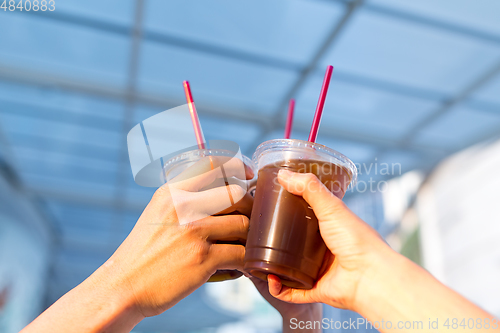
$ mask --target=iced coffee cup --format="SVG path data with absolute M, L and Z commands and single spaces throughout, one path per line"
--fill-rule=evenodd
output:
M 254 276 L 266 281 L 269 273 L 279 277 L 284 285 L 295 288 L 311 289 L 317 279 L 327 248 L 320 234 L 317 219 L 312 209 L 302 197 L 291 194 L 280 185 L 277 178 L 278 170 L 283 169 L 301 173 L 314 173 L 325 186 L 339 197 L 343 197 L 349 185 L 355 183 L 357 174 L 355 165 L 345 156 L 323 145 L 299 140 L 280 139 L 263 142 L 252 156 L 258 171 L 258 177 L 250 223 L 249 233 L 247 238 L 244 270 Z
M 186 151 L 169 159 L 164 163 L 163 174 L 168 185 L 179 223 L 184 224 L 200 220 L 211 215 L 240 214 L 249 216 L 254 198 L 248 193 L 249 172 L 256 174 L 253 162 L 248 158 L 232 148 L 240 148 L 231 146 L 231 142 L 211 141 L 211 149 L 194 149 Z M 226 187 L 233 184 L 239 185 L 239 191 L 231 191 L 223 192 L 214 200 L 198 202 L 194 200 L 188 200 L 191 196 L 195 197 L 197 193 L 221 187 Z M 235 270 L 219 270 L 207 281 L 212 282 L 234 279 L 240 277 L 242 273 Z M 244 241 L 233 241 L 226 242 L 244 245 Z

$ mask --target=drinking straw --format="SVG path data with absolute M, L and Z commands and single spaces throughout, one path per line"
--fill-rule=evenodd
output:
M 185 92 L 186 98 L 190 112 L 191 119 L 192 121 L 198 147 L 200 149 L 205 149 L 205 141 L 198 116 L 191 92 L 190 85 L 188 81 L 184 81 L 183 84 Z
M 290 137 L 292 127 L 294 110 L 295 104 L 295 100 L 293 99 L 291 99 L 289 103 L 289 106 L 287 119 L 286 124 L 284 137 L 285 139 L 289 139 Z
M 314 143 L 316 140 L 319 127 L 321 120 L 322 113 L 327 93 L 332 73 L 334 67 L 330 65 L 327 67 L 324 79 L 319 98 L 315 113 L 310 132 L 309 136 L 308 141 Z

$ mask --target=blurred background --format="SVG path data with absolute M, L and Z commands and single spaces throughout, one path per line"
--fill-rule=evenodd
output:
M 135 124 L 160 112 L 185 103 L 182 80 L 190 80 L 206 139 L 234 140 L 248 157 L 262 141 L 282 137 L 289 98 L 297 99 L 293 138 L 307 138 L 326 65 L 335 65 L 318 141 L 348 156 L 358 165 L 359 181 L 345 196 L 348 206 L 379 231 L 393 247 L 429 270 L 439 279 L 494 314 L 500 317 L 500 246 L 500 214 L 498 210 L 500 179 L 500 40 L 500 2 L 496 0 L 377 0 L 355 1 L 332 0 L 174 1 L 148 0 L 55 0 L 55 11 L 0 10 L 0 332 L 17 332 L 57 299 L 86 278 L 110 256 L 131 229 L 155 190 L 134 184 L 127 153 L 126 135 Z M 163 315 L 141 321 L 134 332 L 280 332 L 281 316 L 264 301 L 245 277 L 229 282 L 207 284 Z M 357 318 L 357 314 L 325 307 L 324 317 L 338 320 Z

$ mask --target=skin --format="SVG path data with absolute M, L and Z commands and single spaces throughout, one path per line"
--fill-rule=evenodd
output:
M 62 297 L 21 332 L 128 332 L 144 318 L 162 313 L 205 283 L 218 269 L 243 269 L 244 246 L 237 244 L 220 244 L 225 241 L 245 241 L 248 228 L 248 217 L 241 213 L 251 207 L 251 202 L 235 204 L 233 210 L 228 210 L 223 202 L 229 193 L 240 200 L 251 200 L 238 185 L 209 186 L 219 179 L 209 168 L 194 184 L 189 177 L 176 184 L 177 207 L 172 197 L 172 188 L 166 185 L 157 191 L 129 235 L 112 256 L 87 279 Z M 477 332 L 483 329 L 447 328 L 443 326 L 446 318 L 470 318 L 494 321 L 492 316 L 442 284 L 423 269 L 392 250 L 374 230 L 354 214 L 312 174 L 299 174 L 281 170 L 278 181 L 291 193 L 302 196 L 310 204 L 318 218 L 321 234 L 330 252 L 326 255 L 319 280 L 311 290 L 298 290 L 283 286 L 276 276 L 270 275 L 267 283 L 252 279 L 258 290 L 283 316 L 285 332 L 300 332 L 289 327 L 291 317 L 303 321 L 321 319 L 321 303 L 356 311 L 372 322 L 393 322 L 392 330 L 381 326 L 380 332 L 419 331 L 423 329 L 400 329 L 396 326 L 399 321 L 421 321 L 427 326 L 430 318 L 440 321 L 439 332 Z M 178 219 L 179 211 L 188 214 L 185 219 L 196 219 L 182 225 Z M 232 215 L 210 216 L 215 206 L 218 213 L 227 212 Z M 236 175 L 228 164 L 227 175 Z M 245 171 L 245 178 L 253 178 L 251 171 Z M 493 325 L 484 331 L 499 331 Z
M 243 268 L 244 246 L 236 244 L 220 244 L 220 242 L 236 241 L 245 244 L 253 198 L 245 192 L 244 179 L 252 179 L 254 175 L 251 169 L 234 160 L 213 158 L 212 161 L 203 160 L 189 168 L 190 175 L 182 174 L 172 182 L 158 189 L 131 232 L 111 257 L 88 278 L 63 296 L 20 332 L 26 333 L 63 332 L 128 332 L 144 318 L 157 315 L 168 309 L 202 285 L 218 270 Z M 267 293 L 267 283 L 261 289 L 281 313 L 300 313 L 296 309 L 308 309 L 311 305 L 294 305 L 274 299 Z M 228 186 L 217 168 L 223 164 L 226 177 L 233 177 Z M 234 204 L 227 209 L 228 192 L 234 200 Z
M 243 269 L 244 247 L 249 223 L 248 216 L 254 199 L 246 194 L 246 190 L 236 183 L 228 185 L 221 183 L 217 167 L 224 162 L 226 177 L 240 177 L 240 181 L 253 178 L 252 169 L 232 161 L 214 160 L 215 168 L 211 171 L 211 163 L 206 163 L 206 159 L 189 168 L 190 177 L 184 175 L 158 189 L 131 232 L 111 257 L 88 278 L 62 297 L 25 328 L 21 332 L 128 332 L 144 318 L 162 313 L 205 283 L 219 269 Z M 227 209 L 229 193 L 234 198 L 235 204 Z M 225 241 L 238 241 L 242 244 L 219 244 Z M 210 216 L 223 212 L 232 214 L 228 215 Z M 222 186 L 209 186 L 212 184 L 222 184 Z
M 302 332 L 317 333 L 321 333 L 322 329 L 292 329 L 289 324 L 291 319 L 295 318 L 300 321 L 307 321 L 322 320 L 322 304 L 317 303 L 309 304 L 295 304 L 282 301 L 272 296 L 268 290 L 268 283 L 259 279 L 250 276 L 250 280 L 253 282 L 257 289 L 267 302 L 278 311 L 282 317 L 283 323 L 283 333 Z
M 281 170 L 278 176 L 280 184 L 291 193 L 303 197 L 312 207 L 318 219 L 320 232 L 330 252 L 326 257 L 321 276 L 312 289 L 308 290 L 293 289 L 282 285 L 278 277 L 271 274 L 268 278 L 270 294 L 281 301 L 298 304 L 305 303 L 324 303 L 335 307 L 356 311 L 371 322 L 386 323 L 391 320 L 392 328 L 386 325 L 378 329 L 382 332 L 422 332 L 424 328 L 428 331 L 429 319 L 439 321 L 439 332 L 459 332 L 500 331 L 500 325 L 493 325 L 494 317 L 441 283 L 425 270 L 390 248 L 375 230 L 350 211 L 344 203 L 333 194 L 312 174 L 301 174 Z M 453 318 L 466 321 L 470 318 L 481 321 L 482 325 L 473 329 L 451 326 Z M 410 329 L 396 326 L 400 323 L 422 321 L 423 327 L 418 329 L 418 324 Z M 491 328 L 485 329 L 484 322 L 489 320 Z M 443 325 L 449 317 L 450 328 Z

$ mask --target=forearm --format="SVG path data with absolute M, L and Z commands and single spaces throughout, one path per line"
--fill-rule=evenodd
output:
M 116 279 L 112 277 L 113 273 L 109 268 L 101 267 L 86 280 L 63 296 L 45 311 L 21 332 L 26 333 L 34 332 L 39 333 L 76 332 L 129 332 L 144 317 L 134 309 L 130 298 L 120 285 Z
M 323 312 L 322 309 L 322 304 L 309 304 L 311 305 L 304 310 L 299 313 L 283 315 L 283 333 L 298 333 L 302 332 L 315 333 L 322 333 L 321 325 Z
M 372 323 L 391 322 L 392 329 L 386 326 L 378 329 L 382 332 L 396 332 L 400 331 L 411 332 L 424 331 L 455 332 L 476 332 L 484 329 L 485 320 L 490 321 L 491 327 L 485 330 L 489 332 L 500 330 L 498 326 L 494 326 L 491 321 L 494 317 L 441 283 L 425 270 L 404 257 L 394 252 L 387 252 L 383 257 L 374 275 L 365 277 L 358 292 L 355 310 Z M 459 325 L 463 318 L 466 326 L 470 318 L 474 319 L 475 324 L 468 327 L 457 325 L 452 328 L 453 317 L 457 319 Z M 477 319 L 483 324 L 478 325 Z M 448 321 L 449 326 L 443 326 Z

